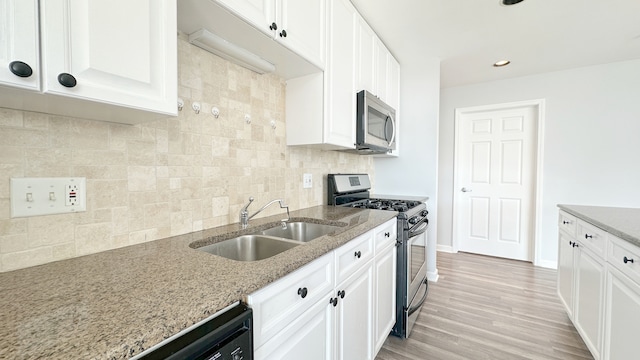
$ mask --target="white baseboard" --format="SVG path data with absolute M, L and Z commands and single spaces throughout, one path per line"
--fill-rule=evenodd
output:
M 437 251 L 439 252 L 454 253 L 452 246 L 448 245 L 444 245 L 438 244 L 437 247 Z
M 552 269 L 557 269 L 557 262 L 546 260 L 539 260 L 533 264 L 535 266 Z
M 432 282 L 437 282 L 439 278 L 438 270 L 436 268 L 434 272 L 428 272 L 427 275 L 427 279 Z

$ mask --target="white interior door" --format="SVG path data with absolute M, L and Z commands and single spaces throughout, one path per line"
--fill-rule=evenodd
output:
M 526 106 L 515 108 L 463 113 L 458 120 L 456 169 L 457 179 L 456 199 L 457 237 L 458 250 L 469 252 L 528 261 L 532 260 L 532 244 L 535 215 L 535 197 L 537 126 L 537 114 L 534 107 Z

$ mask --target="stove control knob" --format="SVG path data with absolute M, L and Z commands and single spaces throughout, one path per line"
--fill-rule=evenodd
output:
M 417 218 L 415 217 L 413 217 L 409 219 L 408 222 L 413 225 L 413 224 L 417 223 Z
M 422 210 L 420 214 L 422 216 L 427 216 L 428 212 L 429 214 L 428 210 Z

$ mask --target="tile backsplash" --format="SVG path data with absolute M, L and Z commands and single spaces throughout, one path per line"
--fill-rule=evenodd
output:
M 277 76 L 256 74 L 187 43 L 182 35 L 178 37 L 179 95 L 186 104 L 178 116 L 132 126 L 0 108 L 0 271 L 4 272 L 237 222 L 239 210 L 251 195 L 256 198 L 253 211 L 274 198 L 283 198 L 293 210 L 326 203 L 326 174 L 330 172 L 357 172 L 373 174 L 373 159 L 367 156 L 286 146 L 285 129 L 285 81 Z M 10 177 L 68 177 L 87 177 L 87 212 L 12 219 L 10 215 Z M 313 174 L 313 189 L 302 189 L 303 173 Z M 191 108 L 192 102 L 201 102 L 202 109 L 198 115 Z M 276 214 L 281 210 L 276 207 L 264 212 L 264 216 Z M 217 119 L 210 113 L 214 105 L 221 111 Z M 245 122 L 244 115 L 251 114 L 251 124 Z

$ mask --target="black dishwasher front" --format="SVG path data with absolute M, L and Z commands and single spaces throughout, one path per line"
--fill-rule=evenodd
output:
M 245 305 L 241 303 L 200 324 L 192 329 L 140 354 L 136 359 L 145 360 L 167 359 L 172 360 L 253 360 L 252 310 Z

